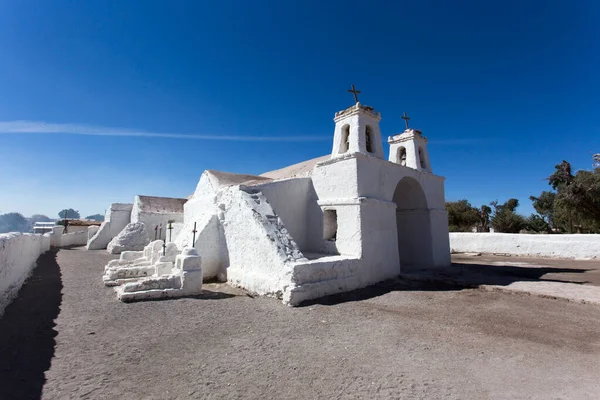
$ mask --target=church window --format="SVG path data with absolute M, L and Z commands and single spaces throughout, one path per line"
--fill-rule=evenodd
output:
M 420 146 L 419 149 L 419 155 L 420 165 L 422 169 L 426 169 L 426 162 L 424 156 L 423 150 Z
M 372 130 L 370 126 L 368 124 L 366 127 L 366 148 L 367 152 L 371 153 L 373 152 L 372 135 Z
M 323 239 L 330 241 L 335 241 L 337 234 L 337 214 L 336 210 L 324 210 L 323 225 Z
M 403 166 L 406 166 L 406 161 L 407 155 L 406 148 L 404 147 L 400 147 L 398 148 L 397 161 L 398 163 Z
M 347 124 L 342 127 L 342 133 L 340 147 L 339 154 L 344 153 L 348 151 L 349 150 L 349 146 L 350 126 Z

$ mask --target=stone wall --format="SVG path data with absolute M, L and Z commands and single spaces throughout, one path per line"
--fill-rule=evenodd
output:
M 0 314 L 1 316 L 5 308 L 16 295 L 20 288 L 35 266 L 36 261 L 41 254 L 49 250 L 50 246 L 50 234 L 39 235 L 37 234 L 7 233 L 9 234 L 0 234 Z
M 450 245 L 452 252 L 471 252 L 494 253 L 503 253 L 523 256 L 546 257 L 577 259 L 600 259 L 600 235 L 586 234 L 566 234 L 560 235 L 526 234 L 484 233 L 450 233 Z

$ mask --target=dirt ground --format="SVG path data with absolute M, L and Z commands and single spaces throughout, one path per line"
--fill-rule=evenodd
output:
M 365 290 L 328 298 L 304 307 L 290 308 L 273 299 L 251 297 L 222 285 L 208 285 L 205 297 L 125 304 L 118 301 L 112 289 L 102 286 L 101 271 L 111 256 L 102 251 L 63 250 L 45 255 L 31 277 L 0 320 L 0 399 L 357 399 L 599 399 L 600 387 L 600 307 L 534 297 L 467 289 L 463 290 L 422 283 L 387 282 Z

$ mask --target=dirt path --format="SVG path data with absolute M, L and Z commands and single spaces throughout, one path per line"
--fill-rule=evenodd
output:
M 186 299 L 126 304 L 117 301 L 112 289 L 103 287 L 100 276 L 103 266 L 111 257 L 102 251 L 60 250 L 56 263 L 52 255 L 46 257 L 0 321 L 0 398 L 91 399 L 294 399 L 394 399 L 597 399 L 600 392 L 600 307 L 499 293 L 431 287 L 412 288 L 388 283 L 300 308 L 288 308 L 276 300 L 215 292 L 206 299 Z

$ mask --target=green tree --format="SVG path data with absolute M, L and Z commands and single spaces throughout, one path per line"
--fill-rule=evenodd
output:
M 569 163 L 563 160 L 561 163 L 555 166 L 555 171 L 548 179 L 549 183 L 556 191 L 556 195 L 553 214 L 555 226 L 564 225 L 571 234 L 575 228 L 580 232 L 600 232 L 600 168 L 596 167 L 593 171 L 582 170 L 573 175 L 571 171 L 571 167 Z
M 100 214 L 96 214 L 92 215 L 85 217 L 85 219 L 97 221 L 104 221 L 104 216 Z
M 522 230 L 527 227 L 527 223 L 526 219 L 515 211 L 518 206 L 518 199 L 511 198 L 503 204 L 499 204 L 497 200 L 491 203 L 491 204 L 494 209 L 494 212 L 490 222 L 496 232 L 509 233 L 518 233 Z
M 529 220 L 531 229 L 537 232 L 541 232 L 542 227 L 544 227 L 546 232 L 550 233 L 554 227 L 554 215 L 556 199 L 556 193 L 549 191 L 543 191 L 539 197 L 531 196 L 529 198 L 532 202 L 538 218 L 534 218 L 533 213 Z M 541 219 L 541 221 L 537 219 Z
M 550 233 L 551 231 L 550 225 L 546 221 L 544 218 L 537 214 L 532 214 L 527 220 L 527 229 L 534 232 L 540 233 L 544 232 L 545 233 Z
M 478 233 L 479 232 L 489 232 L 490 230 L 490 216 L 492 212 L 492 209 L 488 206 L 483 204 L 479 210 L 477 210 L 479 220 L 477 226 Z
M 72 219 L 79 219 L 80 215 L 78 211 L 71 208 L 67 209 L 65 209 L 61 210 L 58 214 L 59 217 L 63 219 L 65 218 Z
M 469 232 L 476 226 L 480 219 L 478 214 L 478 210 L 471 205 L 466 199 L 464 199 L 454 202 L 446 202 L 446 209 L 448 213 L 449 225 L 449 230 L 452 232 Z
M 0 233 L 15 232 L 24 232 L 28 230 L 29 225 L 27 219 L 20 213 L 13 212 L 1 215 L 0 216 Z

